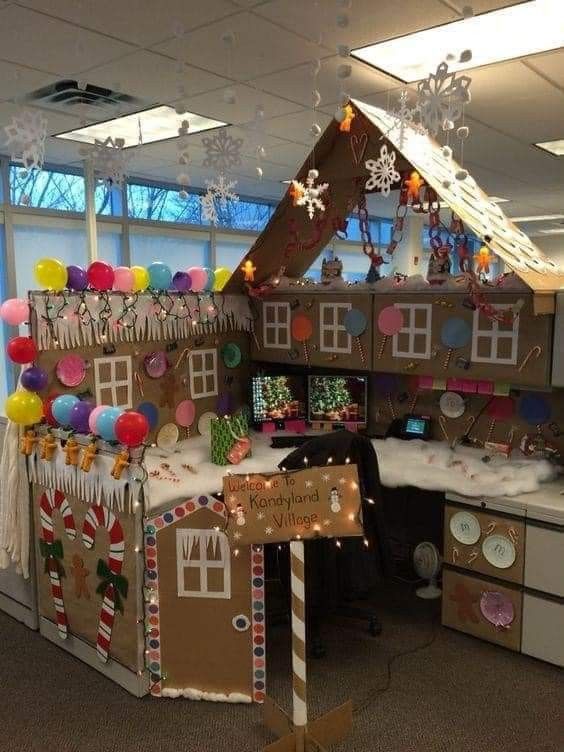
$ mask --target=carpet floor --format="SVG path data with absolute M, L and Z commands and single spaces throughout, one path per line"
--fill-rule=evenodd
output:
M 437 604 L 419 600 L 407 589 L 396 585 L 379 600 L 378 612 L 384 627 L 381 636 L 372 638 L 361 623 L 335 619 L 326 629 L 327 657 L 308 662 L 311 718 L 351 698 L 355 706 L 353 729 L 346 741 L 330 749 L 335 752 L 560 752 L 564 749 L 564 672 L 560 669 L 441 627 Z M 182 700 L 137 699 L 47 640 L 0 613 L 0 723 L 2 752 L 242 752 L 256 752 L 273 739 L 261 724 L 261 712 L 257 706 L 220 705 Z M 273 697 L 288 709 L 290 692 L 289 633 L 284 625 L 270 628 L 268 691 Z

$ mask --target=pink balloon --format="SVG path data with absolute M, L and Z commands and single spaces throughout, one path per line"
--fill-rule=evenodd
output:
M 88 419 L 88 423 L 90 432 L 94 434 L 97 433 L 96 426 L 96 421 L 98 417 L 104 410 L 109 407 L 106 405 L 101 405 L 96 407 L 91 411 Z
M 195 403 L 191 400 L 183 400 L 177 406 L 175 416 L 177 424 L 183 427 L 188 427 L 193 423 L 195 416 Z
M 401 309 L 391 305 L 382 309 L 379 314 L 377 322 L 380 333 L 386 336 L 392 336 L 398 333 L 403 326 L 403 315 Z
M 203 268 L 199 267 L 192 267 L 187 269 L 187 272 L 190 277 L 191 281 L 191 290 L 195 292 L 199 292 L 203 290 L 207 284 L 208 276 L 207 272 Z
M 129 267 L 119 266 L 114 269 L 114 276 L 113 289 L 122 292 L 127 293 L 132 291 L 134 284 L 134 277 L 133 273 Z
M 9 325 L 18 326 L 29 320 L 29 308 L 28 303 L 26 300 L 19 298 L 14 298 L 5 301 L 0 307 L 0 318 Z

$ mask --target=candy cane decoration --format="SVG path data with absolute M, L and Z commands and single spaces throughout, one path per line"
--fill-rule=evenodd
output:
M 291 569 L 292 625 L 292 656 L 293 678 L 293 721 L 296 738 L 296 752 L 303 752 L 305 748 L 305 734 L 307 722 L 306 685 L 306 663 L 305 604 L 304 567 L 304 546 L 303 541 L 290 541 Z
M 97 655 L 102 662 L 107 663 L 116 608 L 121 608 L 121 595 L 127 597 L 127 581 L 121 576 L 125 547 L 124 535 L 121 524 L 114 514 L 107 507 L 100 505 L 93 505 L 85 516 L 82 533 L 82 541 L 86 548 L 93 549 L 97 527 L 105 528 L 108 532 L 110 539 L 108 562 L 99 559 L 97 573 L 103 579 L 97 591 L 102 593 L 102 605 L 100 613 L 97 637 Z
M 63 493 L 58 490 L 47 489 L 42 495 L 40 501 L 40 516 L 42 535 L 42 540 L 40 544 L 41 551 L 45 558 L 45 568 L 49 575 L 52 596 L 55 609 L 58 632 L 61 639 L 66 639 L 68 634 L 68 622 L 64 605 L 61 577 L 65 573 L 58 561 L 63 558 L 63 550 L 61 542 L 54 539 L 53 511 L 58 510 L 62 516 L 67 537 L 72 541 L 76 538 L 76 528 L 71 508 Z

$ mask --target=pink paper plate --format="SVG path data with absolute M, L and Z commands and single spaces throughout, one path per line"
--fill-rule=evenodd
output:
M 509 597 L 503 593 L 496 591 L 484 591 L 481 597 L 480 604 L 480 609 L 484 617 L 492 624 L 496 627 L 508 628 L 514 620 L 515 616 L 513 604 Z
M 70 354 L 63 357 L 57 362 L 56 369 L 56 374 L 59 381 L 64 385 L 68 387 L 75 387 L 82 383 L 86 374 L 86 362 L 81 356 Z
M 169 366 L 169 363 L 165 351 L 156 351 L 146 355 L 144 358 L 144 365 L 147 375 L 152 378 L 160 378 L 165 374 Z

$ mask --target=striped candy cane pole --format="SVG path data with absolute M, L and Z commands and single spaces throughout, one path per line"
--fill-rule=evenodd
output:
M 292 623 L 292 656 L 293 678 L 293 719 L 296 742 L 296 752 L 304 752 L 305 746 L 305 734 L 307 722 L 306 681 L 306 642 L 305 623 L 304 546 L 303 541 L 290 541 L 291 571 Z
M 93 505 L 85 516 L 82 533 L 82 542 L 89 550 L 94 546 L 97 527 L 105 528 L 108 532 L 110 540 L 108 563 L 108 568 L 112 575 L 120 575 L 123 563 L 125 547 L 123 531 L 120 522 L 113 513 L 107 507 L 100 505 Z M 99 658 L 102 662 L 107 663 L 115 614 L 117 592 L 114 585 L 110 583 L 103 592 L 97 637 L 97 653 Z
M 67 536 L 71 540 L 76 539 L 76 528 L 71 508 L 62 492 L 56 490 L 48 489 L 42 495 L 40 501 L 40 517 L 43 542 L 50 548 L 55 544 L 54 537 L 53 512 L 57 509 L 62 515 Z M 64 604 L 62 587 L 60 577 L 60 565 L 54 555 L 47 553 L 46 558 L 46 566 L 49 576 L 56 617 L 58 631 L 61 639 L 66 639 L 68 632 L 68 623 Z

